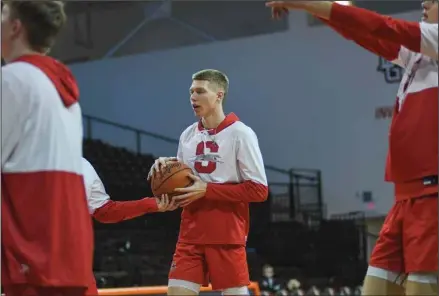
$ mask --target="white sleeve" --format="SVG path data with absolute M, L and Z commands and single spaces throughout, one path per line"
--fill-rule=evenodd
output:
M 237 159 L 240 172 L 242 178 L 246 181 L 252 181 L 263 185 L 267 185 L 267 180 L 262 155 L 259 146 L 257 136 L 251 128 L 247 127 L 247 130 L 243 132 L 238 136 L 237 143 Z
M 400 50 L 398 56 L 398 58 L 390 62 L 397 65 L 398 65 L 403 68 L 406 68 L 408 64 L 411 59 L 413 52 L 406 48 L 402 46 L 401 45 Z
M 83 171 L 86 194 L 87 194 L 87 201 L 90 214 L 92 214 L 98 209 L 105 205 L 110 199 L 109 195 L 106 192 L 104 185 L 101 180 L 97 173 L 91 164 L 87 160 L 83 159 Z
M 98 177 L 92 185 L 91 194 L 90 198 L 88 200 L 88 204 L 91 215 L 95 211 L 103 206 L 110 200 L 110 196 L 107 194 L 104 186 L 100 178 Z
M 20 81 L 14 72 L 12 67 L 6 66 L 2 68 L 2 87 L 0 100 L 1 112 L 1 161 L 2 169 L 12 154 L 20 139 L 27 112 L 26 112 L 28 104 L 24 102 L 25 98 L 25 91 L 22 87 Z
M 182 144 L 181 138 L 179 141 L 177 153 L 177 159 L 182 162 L 183 160 L 183 153 L 182 146 L 181 142 Z
M 428 56 L 436 60 L 438 59 L 438 24 L 433 24 L 421 22 L 419 26 L 421 38 L 420 53 Z M 408 64 L 412 57 L 414 52 L 403 46 L 401 46 L 399 53 L 398 58 L 391 62 L 405 68 Z
M 194 127 L 194 125 L 191 125 L 182 132 L 180 136 L 179 141 L 177 152 L 177 159 L 182 162 L 183 162 L 184 158 L 183 157 L 183 146 L 182 144 L 187 137 L 188 137 L 188 132 L 189 134 Z
M 420 22 L 421 38 L 421 53 L 422 53 L 436 60 L 438 59 L 438 24 L 433 24 L 422 22 L 421 24 Z

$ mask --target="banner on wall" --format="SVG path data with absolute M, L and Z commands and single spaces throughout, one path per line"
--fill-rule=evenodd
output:
M 402 68 L 387 60 L 382 57 L 378 57 L 378 64 L 377 71 L 383 73 L 385 81 L 388 83 L 399 83 L 401 80 L 404 72 L 403 68 Z
M 394 106 L 379 106 L 375 108 L 375 119 L 380 120 L 384 119 L 388 119 L 392 118 L 394 109 Z

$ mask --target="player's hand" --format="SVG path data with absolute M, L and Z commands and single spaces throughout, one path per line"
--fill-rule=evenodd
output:
M 329 19 L 330 14 L 332 6 L 332 1 L 271 1 L 266 3 L 267 7 L 271 8 L 272 12 L 272 16 L 274 19 L 278 19 L 288 14 L 289 10 L 304 10 L 312 14 L 325 19 Z
M 289 10 L 306 9 L 310 1 L 270 1 L 266 3 L 266 6 L 272 9 L 272 17 L 275 19 L 279 19 L 283 17 L 288 14 Z M 324 1 L 316 1 L 318 2 L 322 2 Z
M 289 9 L 283 5 L 284 1 L 277 1 L 273 2 L 268 2 L 267 1 L 266 6 L 271 8 L 272 16 L 272 18 L 277 20 L 282 18 L 288 15 L 289 11 Z M 282 5 L 280 4 L 281 2 L 282 4 Z
M 166 167 L 166 163 L 169 162 L 177 161 L 179 160 L 175 157 L 158 157 L 160 158 L 156 159 L 154 164 L 150 169 L 147 179 L 149 181 L 156 172 L 160 172 L 161 171 Z
M 157 203 L 158 211 L 159 212 L 172 211 L 178 208 L 179 207 L 172 198 L 168 198 L 170 197 L 166 194 L 163 194 L 161 197 L 157 198 L 155 198 Z
M 183 194 L 179 195 L 173 197 L 173 201 L 181 207 L 184 207 L 201 198 L 204 197 L 207 188 L 207 184 L 198 177 L 194 175 L 190 174 L 191 175 L 188 175 L 194 182 L 191 186 L 183 188 L 177 188 L 173 191 L 177 193 L 181 193 Z

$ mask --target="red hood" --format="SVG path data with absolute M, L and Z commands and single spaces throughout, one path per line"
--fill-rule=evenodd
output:
M 20 57 L 12 62 L 22 61 L 20 62 L 26 62 L 35 66 L 45 73 L 55 86 L 65 106 L 68 107 L 79 101 L 79 91 L 76 80 L 71 72 L 65 65 L 54 59 L 50 57 L 41 55 L 25 55 Z
M 233 113 L 229 113 L 225 118 L 219 125 L 217 128 L 208 130 L 209 134 L 214 134 L 218 133 L 223 130 L 237 121 L 239 121 L 239 118 Z M 198 124 L 198 131 L 199 129 L 201 131 L 206 129 L 203 127 L 202 120 L 200 120 Z

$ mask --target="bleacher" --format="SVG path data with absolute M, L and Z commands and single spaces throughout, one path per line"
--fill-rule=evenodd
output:
M 117 148 L 109 145 L 99 140 L 84 140 L 84 155 L 93 165 L 104 183 L 112 187 L 111 189 L 133 188 L 143 189 L 147 195 L 152 193 L 149 190 L 149 186 L 146 181 L 146 177 L 154 159 L 151 155 L 143 155 L 133 153 L 124 148 Z

